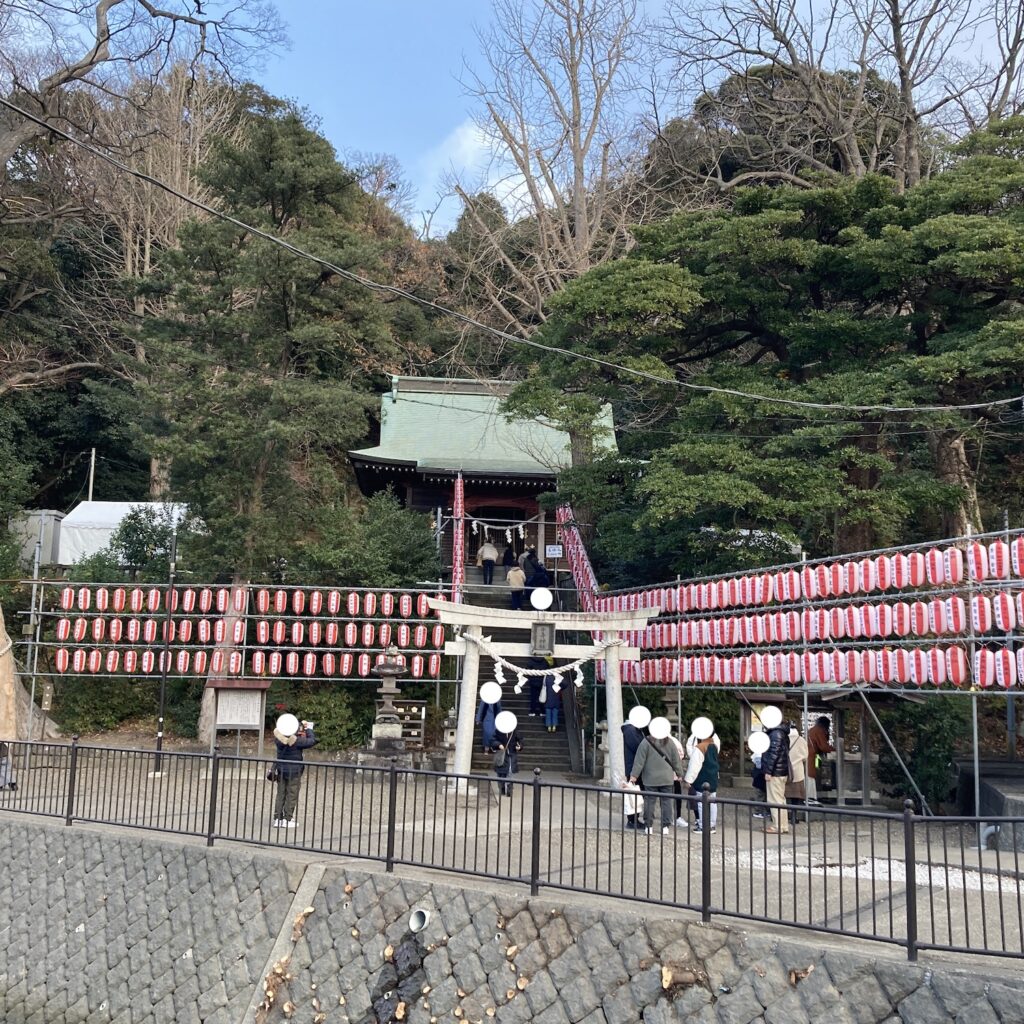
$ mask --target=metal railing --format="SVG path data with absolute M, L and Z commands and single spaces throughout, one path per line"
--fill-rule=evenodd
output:
M 627 794 L 606 788 L 542 779 L 538 769 L 528 779 L 467 776 L 399 767 L 307 761 L 291 828 L 275 820 L 278 786 L 266 778 L 274 762 L 248 757 L 163 751 L 158 765 L 153 751 L 94 747 L 73 740 L 71 744 L 9 742 L 6 760 L 15 785 L 0 789 L 0 811 L 152 830 L 203 838 L 208 845 L 225 840 L 379 861 L 390 871 L 398 864 L 521 883 L 534 895 L 545 889 L 579 892 L 689 909 L 707 920 L 724 917 L 879 941 L 903 947 L 911 961 L 923 949 L 1024 958 L 1024 909 L 1019 846 L 1024 840 L 1024 818 L 920 818 L 908 802 L 902 814 L 802 805 L 774 808 L 781 830 L 765 832 L 771 807 L 753 800 L 646 793 L 650 829 L 627 827 Z M 717 811 L 717 828 L 697 829 L 696 820 L 711 822 Z M 995 842 L 991 850 L 979 848 L 978 837 Z

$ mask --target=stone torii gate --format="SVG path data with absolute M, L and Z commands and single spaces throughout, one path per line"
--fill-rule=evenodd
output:
M 620 661 L 639 660 L 639 649 L 614 643 L 599 652 L 594 645 L 558 643 L 558 632 L 600 632 L 604 642 L 620 640 L 623 632 L 643 630 L 650 619 L 660 613 L 659 607 L 613 612 L 564 612 L 529 610 L 508 610 L 469 605 L 433 598 L 427 601 L 442 622 L 471 637 L 482 638 L 486 629 L 503 628 L 523 629 L 528 635 L 534 623 L 551 623 L 555 628 L 554 658 L 572 661 L 594 655 L 604 658 L 609 757 L 612 778 L 624 777 L 623 715 Z M 480 647 L 459 635 L 455 640 L 446 642 L 444 653 L 463 656 L 463 673 L 457 723 L 454 771 L 457 775 L 470 775 L 479 679 Z M 523 658 L 531 655 L 530 642 L 491 642 L 488 647 L 503 658 Z

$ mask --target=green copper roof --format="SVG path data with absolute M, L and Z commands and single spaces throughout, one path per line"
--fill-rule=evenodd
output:
M 395 377 L 392 391 L 382 394 L 380 445 L 348 453 L 354 461 L 399 464 L 422 471 L 481 473 L 533 476 L 552 476 L 570 464 L 569 435 L 542 420 L 508 421 L 499 406 L 511 387 L 507 382 L 405 377 Z M 615 448 L 611 407 L 606 406 L 600 415 L 601 433 L 597 446 L 610 450 Z

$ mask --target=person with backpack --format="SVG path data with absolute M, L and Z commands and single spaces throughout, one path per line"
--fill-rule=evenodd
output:
M 761 712 L 759 717 L 769 736 L 769 746 L 762 757 L 762 769 L 765 777 L 767 796 L 773 824 L 764 831 L 770 834 L 785 834 L 789 832 L 789 818 L 786 803 L 786 787 L 790 774 L 789 755 L 789 728 L 783 723 L 781 709 L 776 706 L 768 706 Z

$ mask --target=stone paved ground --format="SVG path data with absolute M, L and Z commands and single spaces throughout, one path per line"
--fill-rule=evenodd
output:
M 712 905 L 717 911 L 896 939 L 905 938 L 907 894 L 902 819 L 859 815 L 815 815 L 785 837 L 765 836 L 745 805 L 723 803 L 718 831 L 711 838 Z M 674 827 L 668 837 L 624 831 L 621 797 L 611 791 L 555 786 L 540 789 L 539 884 L 693 907 L 700 904 L 703 855 L 699 834 Z M 218 835 L 250 842 L 377 859 L 387 856 L 388 772 L 312 764 L 305 775 L 295 831 L 271 827 L 274 786 L 264 781 L 262 764 L 222 760 L 215 827 Z M 437 778 L 398 774 L 395 800 L 397 827 L 393 854 L 396 861 L 528 882 L 534 833 L 532 784 L 518 781 L 511 798 L 500 798 L 490 782 L 469 797 L 454 793 Z M 959 826 L 918 824 L 915 848 L 919 937 L 925 943 L 1024 951 L 1024 924 L 1017 853 L 970 849 Z M 208 827 L 210 780 L 206 759 L 179 755 L 165 760 L 162 777 L 152 778 L 153 755 L 80 750 L 75 798 L 76 817 L 205 834 Z M 19 774 L 20 789 L 0 793 L 0 808 L 63 814 L 67 769 L 65 748 L 35 755 L 34 767 Z

